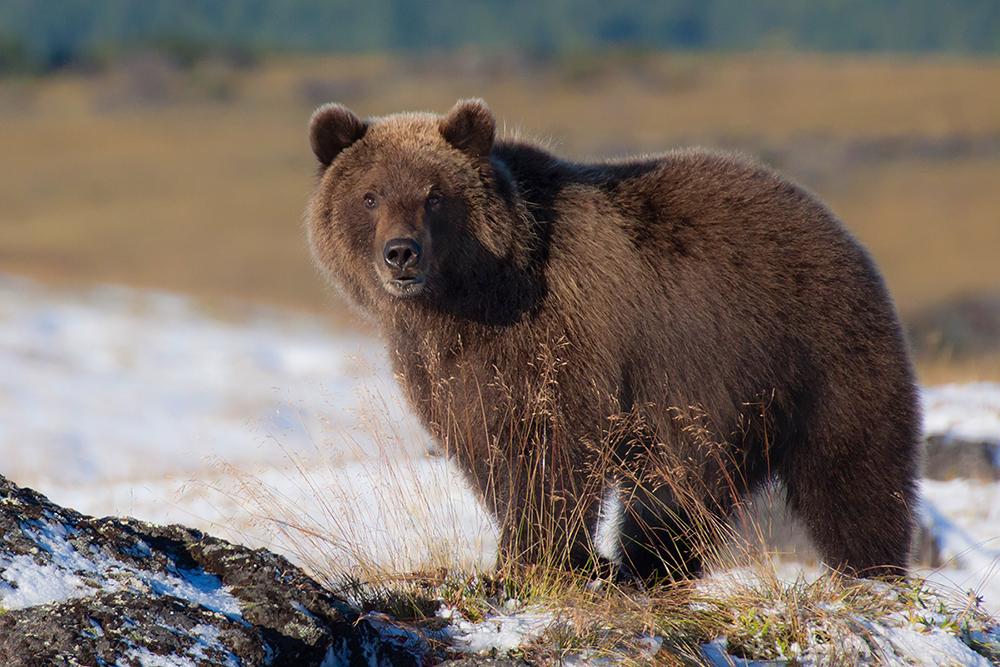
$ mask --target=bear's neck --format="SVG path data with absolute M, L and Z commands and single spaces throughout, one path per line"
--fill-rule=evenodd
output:
M 439 277 L 440 283 L 429 287 L 432 292 L 427 298 L 418 298 L 409 302 L 398 303 L 396 307 L 382 314 L 380 327 L 393 340 L 431 337 L 446 346 L 457 340 L 488 340 L 494 342 L 516 326 L 534 318 L 543 305 L 547 291 L 543 267 L 530 264 L 521 264 L 509 259 L 484 259 L 470 272 L 451 276 L 446 268 Z

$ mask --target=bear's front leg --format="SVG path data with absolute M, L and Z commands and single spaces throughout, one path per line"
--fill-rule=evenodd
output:
M 589 469 L 581 452 L 563 443 L 541 438 L 532 446 L 497 454 L 486 472 L 477 476 L 475 482 L 499 529 L 497 564 L 500 571 L 530 566 L 586 572 L 590 576 L 611 576 L 611 564 L 597 554 L 594 536 L 601 499 L 604 493 L 604 479 L 598 472 Z

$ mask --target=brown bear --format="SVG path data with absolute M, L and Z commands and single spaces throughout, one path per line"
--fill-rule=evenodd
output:
M 499 523 L 501 555 L 519 561 L 577 568 L 593 564 L 598 530 L 610 531 L 604 511 L 616 497 L 623 509 L 609 556 L 639 578 L 697 575 L 703 565 L 705 517 L 726 518 L 752 490 L 778 479 L 828 566 L 869 577 L 905 573 L 911 539 L 918 465 L 919 417 L 913 373 L 895 309 L 871 257 L 816 197 L 768 168 L 731 154 L 689 148 L 631 160 L 584 163 L 563 160 L 530 141 L 496 139 L 494 115 L 481 100 L 460 101 L 448 114 L 406 113 L 362 120 L 340 104 L 321 106 L 310 119 L 310 139 L 321 173 L 306 214 L 310 246 L 319 266 L 377 325 L 387 341 L 395 371 L 410 404 L 446 452 L 456 461 Z

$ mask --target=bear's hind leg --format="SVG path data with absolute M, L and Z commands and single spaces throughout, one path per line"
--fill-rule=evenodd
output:
M 842 411 L 838 417 L 812 423 L 807 435 L 791 452 L 781 467 L 791 509 L 802 519 L 826 565 L 850 574 L 865 577 L 890 577 L 906 575 L 912 536 L 916 497 L 914 480 L 917 466 L 917 436 L 915 412 L 903 401 L 893 410 L 879 411 L 869 404 L 864 414 Z

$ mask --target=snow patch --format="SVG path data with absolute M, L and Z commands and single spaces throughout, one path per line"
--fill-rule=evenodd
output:
M 101 591 L 116 591 L 126 587 L 151 591 L 155 595 L 168 595 L 185 600 L 233 618 L 242 618 L 239 602 L 221 583 L 217 577 L 203 572 L 176 568 L 170 573 L 138 569 L 95 548 L 88 554 L 81 553 L 69 539 L 75 530 L 60 523 L 31 522 L 22 525 L 21 532 L 37 546 L 40 553 L 36 556 L 22 554 L 14 556 L 0 552 L 0 607 L 13 610 L 93 595 Z
M 198 624 L 187 633 L 197 641 L 187 652 L 199 665 L 208 661 L 210 657 L 216 660 L 215 656 L 222 655 L 225 667 L 239 667 L 241 662 L 237 656 L 230 652 L 221 639 L 221 632 L 217 627 L 203 624 Z M 214 655 L 210 656 L 208 651 L 212 651 Z
M 0 583 L 0 607 L 9 610 L 15 610 L 53 602 L 58 602 L 94 594 L 95 588 L 72 571 L 49 564 L 39 565 L 31 556 L 18 556 L 13 558 L 0 558 L 0 565 L 3 569 L 3 579 Z
M 924 430 L 926 435 L 940 435 L 949 438 L 988 442 L 1000 444 L 1000 383 L 981 382 L 966 384 L 949 384 L 925 388 L 920 392 L 924 416 Z
M 958 665 L 972 667 L 990 667 L 990 661 L 970 648 L 955 636 L 939 628 L 919 629 L 915 626 L 903 623 L 894 625 L 857 619 L 869 632 L 869 637 L 878 647 L 877 654 L 883 664 L 892 667 L 905 667 L 915 665 L 921 667 L 938 667 L 942 665 Z
M 473 654 L 496 654 L 504 655 L 537 637 L 554 622 L 554 616 L 549 612 L 538 610 L 524 610 L 516 613 L 492 615 L 479 622 L 472 622 L 464 619 L 456 612 L 452 613 L 452 623 L 448 631 L 458 650 Z
M 196 667 L 199 665 L 194 660 L 188 657 L 176 655 L 161 655 L 153 653 L 144 647 L 132 647 L 126 653 L 126 657 L 136 660 L 136 664 L 142 665 L 142 667 Z
M 1000 485 L 969 480 L 938 481 L 922 479 L 920 485 L 922 499 L 921 512 L 936 541 L 942 564 L 940 568 L 918 572 L 937 586 L 953 593 L 960 592 L 982 597 L 985 608 L 994 612 L 1000 611 Z
M 0 453 L 5 461 L 4 475 L 23 485 L 41 486 L 56 503 L 67 504 L 58 491 L 67 485 L 99 485 L 118 480 L 162 479 L 163 475 L 188 475 L 207 467 L 214 458 L 233 463 L 284 465 L 287 453 L 313 454 L 326 433 L 349 433 L 362 444 L 368 444 L 366 431 L 358 426 L 358 414 L 365 406 L 366 392 L 399 396 L 379 345 L 358 335 L 331 337 L 320 319 L 257 309 L 242 323 L 218 321 L 202 315 L 192 301 L 178 295 L 107 286 L 76 293 L 57 293 L 32 282 L 0 275 Z M 392 419 L 417 430 L 415 420 L 408 420 L 401 401 L 389 400 L 385 406 Z M 427 435 L 413 443 L 421 452 Z M 80 506 L 85 513 L 99 513 L 95 507 Z
M 77 551 L 67 538 L 73 533 L 73 529 L 59 523 L 39 523 L 31 522 L 22 526 L 22 531 L 37 547 L 41 553 L 37 555 L 22 554 L 14 556 L 0 551 L 0 607 L 12 610 L 92 595 L 105 587 L 97 564 Z M 110 590 L 117 590 L 117 581 L 111 580 L 105 583 Z

